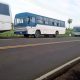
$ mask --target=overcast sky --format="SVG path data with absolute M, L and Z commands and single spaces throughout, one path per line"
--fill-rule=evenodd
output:
M 52 17 L 50 18 L 55 18 L 59 19 L 64 20 L 67 22 L 67 21 L 69 18 L 73 19 L 73 24 L 71 25 L 80 25 L 80 0 L 0 0 L 2 3 L 2 1 L 7 3 L 10 4 L 12 13 L 13 20 L 15 15 L 15 14 L 21 12 L 30 12 L 45 16 Z

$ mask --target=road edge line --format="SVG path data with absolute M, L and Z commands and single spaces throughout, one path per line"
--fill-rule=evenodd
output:
M 79 62 L 80 62 L 80 57 L 78 57 L 68 62 L 57 68 L 45 74 L 38 78 L 34 79 L 35 80 L 49 80 L 53 78 L 53 79 L 57 77 L 72 67 Z

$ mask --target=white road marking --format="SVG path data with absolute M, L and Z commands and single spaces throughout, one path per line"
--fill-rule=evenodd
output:
M 56 72 L 57 72 L 67 66 L 77 61 L 78 60 L 80 60 L 80 57 L 78 57 L 74 59 L 63 65 L 47 73 L 36 79 L 34 80 L 41 80 L 45 79 Z

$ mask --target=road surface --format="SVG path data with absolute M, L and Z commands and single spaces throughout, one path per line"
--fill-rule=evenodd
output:
M 80 56 L 80 38 L 35 38 L 37 39 L 33 38 L 20 38 L 16 39 L 0 39 L 0 80 L 33 80 L 52 70 L 58 67 L 75 58 Z

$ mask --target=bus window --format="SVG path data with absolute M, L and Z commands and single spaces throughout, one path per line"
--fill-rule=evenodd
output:
M 55 26 L 55 19 L 53 19 L 52 22 L 52 26 Z
M 31 17 L 30 20 L 30 22 L 35 23 L 35 17 Z
M 59 26 L 59 23 L 57 23 L 57 26 Z
M 80 32 L 80 27 L 78 26 L 79 27 L 74 27 L 73 30 L 75 32 Z
M 59 20 L 56 20 L 56 26 L 60 27 L 58 26 L 60 26 Z
M 15 19 L 16 24 L 19 24 L 24 22 L 23 19 Z
M 37 16 L 37 23 L 42 24 L 43 24 L 43 17 L 39 16 Z
M 48 25 L 48 18 L 44 18 L 43 22 L 44 20 L 44 24 Z
M 30 22 L 30 17 L 27 17 L 25 20 L 25 21 L 28 25 Z
M 0 14 L 7 15 L 11 16 L 10 15 L 9 10 L 9 6 L 6 4 L 0 3 Z
M 53 27 L 54 26 L 54 22 L 52 22 Z
M 65 22 L 63 21 L 60 22 L 60 27 L 65 27 Z
M 48 21 L 49 25 L 53 26 L 52 25 L 53 19 L 49 19 L 49 23 Z
M 54 22 L 54 26 L 57 26 L 57 20 L 55 18 Z

